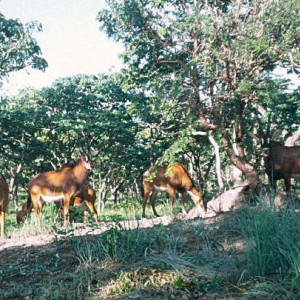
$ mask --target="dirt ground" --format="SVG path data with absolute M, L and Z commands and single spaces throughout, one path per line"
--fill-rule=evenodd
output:
M 72 275 L 79 264 L 68 238 L 68 232 L 60 236 L 52 232 L 46 234 L 24 237 L 7 237 L 0 240 L 0 299 L 35 299 L 34 290 L 39 284 L 40 281 L 45 282 L 49 281 L 72 280 Z M 73 224 L 72 236 L 97 236 L 115 225 L 111 222 L 100 222 L 92 226 L 81 224 Z M 171 223 L 171 217 L 161 217 L 149 220 L 147 218 L 140 221 L 127 221 L 121 222 L 121 226 L 125 229 L 144 228 L 148 228 L 157 225 L 167 225 Z
M 75 278 L 78 274 L 79 262 L 68 236 L 68 231 L 61 236 L 53 233 L 27 237 L 10 237 L 0 240 L 0 299 L 73 299 L 66 296 L 61 297 L 59 292 L 48 292 L 62 282 L 70 282 L 69 286 L 72 287 L 72 281 L 76 286 L 76 290 L 81 288 Z M 264 299 L 283 299 L 266 294 L 256 297 L 247 297 L 240 288 L 228 283 L 220 285 L 219 289 L 213 292 L 195 290 L 191 287 L 191 283 L 186 283 L 186 288 L 176 289 L 166 285 L 159 289 L 150 288 L 146 291 L 141 290 L 121 296 L 107 296 L 108 287 L 112 285 L 112 278 L 119 272 L 122 267 L 118 262 L 111 262 L 104 266 L 95 267 L 93 279 L 90 283 L 92 291 L 88 297 L 77 296 L 78 299 Z M 214 232 L 217 247 L 221 247 L 226 256 L 234 254 L 242 263 L 244 258 L 242 252 L 244 245 L 240 235 L 232 229 L 234 218 L 230 226 L 224 225 L 224 216 L 228 225 L 228 219 L 234 216 L 229 213 L 202 219 L 197 218 L 183 221 L 176 221 L 182 229 L 186 228 L 186 222 L 191 222 L 195 226 L 209 226 Z M 210 274 L 210 278 L 218 278 L 234 276 L 240 272 L 223 254 L 218 254 L 207 260 L 197 275 L 199 279 Z M 115 225 L 113 223 L 99 222 L 95 227 L 82 224 L 74 224 L 71 233 L 73 237 L 87 237 L 92 239 Z M 147 229 L 158 225 L 173 226 L 174 222 L 170 217 L 165 216 L 153 219 L 145 219 L 138 221 L 122 221 L 122 228 L 133 229 L 138 227 Z M 184 242 L 186 252 L 194 252 L 194 236 L 186 234 L 180 237 Z M 170 274 L 163 274 L 156 268 L 151 276 L 166 280 L 174 275 Z M 137 270 L 139 278 L 147 275 L 148 270 L 140 266 Z M 226 264 L 216 264 L 224 259 L 226 260 Z M 211 283 L 207 283 L 206 287 L 210 287 Z M 188 266 L 186 272 L 189 273 Z M 137 276 L 135 272 L 133 276 Z

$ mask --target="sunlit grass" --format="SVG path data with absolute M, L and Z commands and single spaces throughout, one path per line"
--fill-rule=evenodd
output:
M 41 223 L 38 227 L 36 221 L 33 211 L 28 218 L 25 218 L 24 223 L 19 226 L 16 221 L 16 212 L 10 210 L 7 214 L 6 223 L 6 236 L 33 236 L 39 234 L 53 232 L 53 228 L 60 224 L 60 217 L 54 204 L 45 206 L 41 215 Z
M 123 228 L 122 224 L 117 222 L 115 227 L 111 228 L 99 235 L 95 236 L 84 236 L 71 238 L 71 242 L 77 258 L 81 266 L 81 272 L 85 272 L 87 278 L 92 274 L 87 270 L 92 270 L 108 262 L 121 264 L 125 267 L 119 274 L 112 284 L 108 291 L 109 295 L 120 295 L 134 290 L 165 287 L 171 287 L 184 290 L 188 286 L 192 288 L 195 292 L 219 286 L 219 284 L 214 286 L 211 282 L 216 282 L 214 277 L 212 281 L 202 276 L 197 276 L 190 280 L 187 275 L 187 271 L 197 274 L 202 268 L 203 262 L 211 260 L 213 255 L 212 246 L 212 241 L 208 236 L 204 227 L 180 223 L 171 227 L 161 225 L 152 227 L 147 229 L 138 227 L 132 230 L 127 230 Z M 188 252 L 185 244 L 187 240 L 187 235 L 192 235 L 194 252 Z M 144 268 L 136 267 L 142 264 Z M 184 226 L 185 230 L 181 227 Z
M 45 232 L 55 232 L 55 228 L 60 227 L 61 223 L 59 212 L 54 203 L 52 203 L 44 206 L 41 216 L 41 227 L 36 226 L 36 222 L 33 210 L 31 213 L 21 226 L 18 226 L 16 220 L 16 212 L 11 201 L 6 217 L 6 236 L 27 236 L 39 234 Z M 104 212 L 99 215 L 99 221 L 111 221 L 115 222 L 127 220 L 140 220 L 142 215 L 142 203 L 141 199 L 129 199 L 126 201 L 118 202 L 108 201 L 106 202 Z M 156 197 L 156 208 L 160 216 L 170 215 L 170 203 L 167 194 L 161 194 Z M 70 212 L 71 222 L 79 223 L 83 223 L 83 207 L 71 207 Z M 180 199 L 177 197 L 174 204 L 174 215 L 178 214 L 181 210 Z M 149 199 L 146 208 L 146 214 L 147 218 L 152 218 L 154 217 Z M 193 206 L 193 203 L 187 196 L 186 203 L 186 207 L 189 211 Z M 24 196 L 19 205 L 18 210 L 20 210 L 22 205 L 26 200 Z M 91 214 L 88 221 L 94 223 Z
M 300 227 L 300 222 L 299 217 L 294 208 L 278 208 L 272 202 L 266 205 L 265 201 L 261 201 L 257 207 L 244 210 L 238 217 L 240 230 L 246 242 L 246 252 L 248 263 L 244 270 L 248 274 L 244 277 L 261 276 L 276 275 L 283 279 L 293 276 L 298 276 L 300 273 L 300 249 L 299 245 Z
M 142 216 L 142 200 L 133 199 L 129 199 L 126 201 L 116 203 L 109 201 L 106 203 L 104 213 L 100 216 L 101 220 L 110 221 L 118 221 L 131 219 L 140 220 Z M 155 200 L 156 209 L 159 215 L 162 216 L 171 215 L 170 202 L 167 195 L 168 194 L 160 193 Z M 174 209 L 173 214 L 175 215 L 181 212 L 181 206 L 180 199 L 177 197 L 174 204 Z M 155 217 L 152 210 L 149 199 L 148 199 L 146 207 L 146 214 L 147 218 L 153 218 Z M 191 209 L 194 205 L 192 201 L 187 197 L 185 204 L 187 210 Z

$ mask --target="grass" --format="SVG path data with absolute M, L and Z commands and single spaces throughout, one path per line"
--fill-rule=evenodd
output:
M 9 236 L 21 236 L 34 235 L 40 233 L 52 231 L 56 228 L 60 226 L 60 217 L 54 204 L 48 204 L 44 206 L 42 216 L 41 228 L 37 228 L 33 211 L 21 227 L 17 226 L 16 215 L 11 201 L 10 203 L 6 217 L 6 232 L 9 232 Z M 104 212 L 105 213 L 99 216 L 99 221 L 108 221 L 117 222 L 127 220 L 137 220 L 141 219 L 142 213 L 142 205 L 140 201 L 132 200 L 128 200 L 127 202 L 115 203 L 111 201 L 107 201 Z M 170 205 L 167 196 L 161 193 L 156 199 L 156 204 L 157 212 L 161 215 L 170 215 Z M 70 212 L 71 219 L 75 222 L 83 222 L 83 207 L 77 207 L 75 208 L 71 207 Z M 146 213 L 149 218 L 154 217 L 149 201 L 147 202 Z M 174 215 L 181 211 L 181 206 L 178 198 L 174 206 Z M 190 209 L 193 205 L 192 200 L 187 200 L 186 205 L 187 209 Z M 88 221 L 93 222 L 92 216 L 90 216 Z M 22 200 L 18 209 L 20 209 L 24 200 Z
M 52 277 L 44 279 L 34 291 L 39 299 L 78 299 L 83 298 L 90 299 L 105 298 L 110 299 L 142 298 L 149 297 L 153 299 L 168 297 L 183 298 L 228 297 L 233 299 L 244 296 L 271 299 L 296 299 L 300 291 L 300 224 L 299 215 L 293 207 L 286 209 L 278 209 L 272 202 L 266 205 L 262 195 L 258 207 L 246 207 L 241 210 L 227 213 L 207 225 L 200 221 L 175 221 L 167 226 L 160 225 L 148 228 L 125 229 L 122 220 L 141 218 L 141 203 L 134 201 L 119 204 L 107 203 L 104 215 L 99 216 L 101 221 L 115 221 L 114 226 L 100 234 L 76 236 L 68 233 L 56 245 L 57 253 L 51 253 L 52 263 L 56 269 L 62 266 L 61 247 L 67 247 L 68 254 L 74 258 L 72 271 L 67 267 L 59 276 L 62 280 Z M 23 227 L 17 229 L 12 218 L 7 228 L 14 235 L 36 234 L 51 231 L 56 233 L 60 221 L 53 205 L 47 205 L 43 213 L 42 228 L 37 229 L 33 217 L 27 219 Z M 165 198 L 161 197 L 158 201 L 157 206 L 159 213 L 163 215 L 169 214 L 169 208 Z M 32 266 L 35 272 L 45 271 L 45 265 L 35 262 Z M 175 214 L 181 210 L 179 201 L 176 201 Z M 152 216 L 152 211 L 149 204 L 146 211 L 148 217 Z M 81 219 L 81 212 L 75 218 Z M 72 227 L 65 229 L 72 233 Z
M 86 267 L 84 272 L 99 267 L 108 263 L 117 263 L 123 266 L 113 280 L 114 282 L 107 290 L 108 295 L 113 297 L 126 293 L 137 292 L 142 293 L 150 289 L 164 289 L 170 287 L 182 292 L 188 287 L 193 288 L 193 292 L 206 291 L 219 287 L 219 282 L 215 277 L 211 280 L 201 273 L 202 266 L 206 259 L 213 259 L 209 238 L 205 236 L 203 227 L 193 226 L 188 224 L 180 223 L 181 224 L 170 226 L 156 226 L 148 229 L 138 228 L 131 230 L 125 230 L 119 225 L 98 236 L 90 237 L 85 236 L 72 239 L 72 246 L 81 265 Z M 183 226 L 186 233 L 192 231 L 194 244 L 192 252 L 187 252 L 186 244 L 186 240 L 180 237 L 183 231 Z M 192 279 L 189 278 L 188 273 L 194 274 Z
M 300 264 L 299 248 L 300 224 L 299 217 L 295 210 L 283 208 L 279 209 L 272 203 L 268 205 L 262 202 L 255 209 L 249 208 L 239 217 L 239 226 L 247 245 L 246 252 L 249 264 L 247 270 L 250 276 L 265 276 L 269 274 L 275 274 L 283 277 L 288 277 L 292 274 L 298 277 Z

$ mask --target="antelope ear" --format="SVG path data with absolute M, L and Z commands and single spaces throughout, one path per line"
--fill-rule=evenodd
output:
M 286 134 L 286 132 L 282 129 L 276 129 L 272 135 L 271 138 L 271 140 L 275 140 L 276 138 L 281 136 L 282 134 L 283 138 Z

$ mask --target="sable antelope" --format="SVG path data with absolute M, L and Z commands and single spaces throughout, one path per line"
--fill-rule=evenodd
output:
M 86 206 L 93 215 L 94 219 L 97 223 L 98 217 L 97 212 L 94 205 L 96 197 L 96 195 L 94 189 L 84 184 L 80 187 L 80 190 L 76 195 L 71 198 L 70 202 L 70 206 Z M 22 208 L 17 214 L 17 223 L 20 225 L 24 220 L 24 218 L 28 216 L 31 212 L 32 207 L 32 203 L 30 197 L 28 197 L 28 200 L 23 204 Z M 86 223 L 87 221 L 88 213 L 85 209 L 84 214 L 84 219 Z M 62 207 L 64 206 L 61 207 L 61 201 L 57 202 L 56 203 L 58 208 L 64 208 Z M 62 218 L 63 216 L 63 211 L 62 213 Z
M 271 183 L 272 187 L 276 190 L 277 184 L 277 180 L 284 179 L 286 191 L 291 191 L 291 178 L 300 179 L 300 146 L 287 147 L 280 143 L 272 140 L 271 141 L 268 148 L 264 148 L 264 155 L 265 169 Z
M 159 216 L 155 208 L 155 198 L 158 192 L 167 190 L 171 204 L 171 213 L 173 213 L 173 208 L 175 192 L 177 192 L 181 199 L 182 212 L 186 213 L 184 201 L 184 193 L 187 192 L 191 197 L 196 206 L 199 210 L 201 215 L 206 212 L 203 202 L 203 197 L 201 193 L 197 190 L 192 181 L 187 171 L 184 166 L 180 163 L 176 162 L 170 166 L 166 165 L 162 166 L 158 168 L 153 179 L 151 178 L 151 174 L 152 168 L 148 169 L 143 175 L 143 186 L 144 190 L 143 201 L 143 211 L 142 216 L 145 217 L 145 209 L 148 197 L 151 192 L 150 201 L 154 215 L 158 217 Z
M 71 205 L 77 207 L 75 206 L 80 206 L 85 205 L 93 215 L 95 222 L 99 221 L 98 220 L 98 217 L 97 212 L 94 205 L 95 203 L 96 195 L 94 189 L 86 185 L 82 185 L 80 188 L 80 191 L 76 196 L 72 197 L 70 204 Z M 88 211 L 86 209 L 84 212 L 84 222 L 87 222 L 88 215 Z
M 9 200 L 9 191 L 8 186 L 5 179 L 1 174 L 0 176 L 0 217 L 1 233 L 1 237 L 3 237 L 5 233 L 5 215 Z
M 284 179 L 286 191 L 291 191 L 291 178 L 300 179 L 300 146 L 286 146 L 283 144 L 274 140 L 279 135 L 286 136 L 286 133 L 283 135 L 283 130 L 278 129 L 274 131 L 272 135 L 270 134 L 271 124 L 271 115 L 269 115 L 265 134 L 263 130 L 263 125 L 259 122 L 258 135 L 250 133 L 250 136 L 260 141 L 263 152 L 265 171 L 269 178 L 270 183 L 272 187 L 276 190 L 277 186 L 277 180 Z M 294 141 L 297 139 L 297 135 L 293 137 Z
M 45 202 L 53 202 L 63 200 L 63 220 L 64 226 L 69 220 L 69 207 L 71 198 L 79 192 L 81 186 L 87 178 L 88 172 L 91 168 L 91 164 L 88 156 L 82 155 L 79 160 L 72 165 L 65 166 L 57 170 L 38 174 L 29 181 L 28 185 L 28 189 L 35 214 L 38 223 L 40 223 L 40 212 L 42 207 Z

